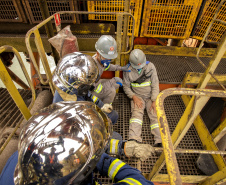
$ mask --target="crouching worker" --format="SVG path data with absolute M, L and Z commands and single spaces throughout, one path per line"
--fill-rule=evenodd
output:
M 117 45 L 116 41 L 112 36 L 108 35 L 102 35 L 98 40 L 95 45 L 96 50 L 96 54 L 92 57 L 95 61 L 98 67 L 99 71 L 99 75 L 102 76 L 103 72 L 106 71 L 120 71 L 129 72 L 131 71 L 126 68 L 130 67 L 127 65 L 122 67 L 122 66 L 112 64 L 112 60 L 116 59 L 118 55 L 117 50 Z M 122 87 L 122 79 L 118 77 L 115 77 L 111 79 L 101 79 L 94 84 L 95 87 L 91 93 L 101 99 L 104 103 L 108 103 L 109 104 L 113 103 L 114 99 L 116 95 L 116 90 L 120 87 Z
M 92 102 L 68 102 L 64 101 L 52 105 L 42 110 L 37 114 L 31 117 L 21 132 L 20 137 L 20 142 L 18 148 L 18 152 L 13 154 L 4 168 L 0 177 L 0 184 L 14 185 L 24 184 L 28 185 L 39 184 L 53 184 L 57 185 L 76 184 L 87 185 L 96 184 L 92 175 L 93 170 L 97 167 L 97 169 L 102 176 L 108 176 L 113 180 L 114 184 L 132 184 L 143 185 L 148 184 L 153 185 L 153 183 L 145 179 L 139 170 L 131 167 L 125 163 L 104 153 L 110 145 L 111 150 L 115 150 L 112 142 L 108 143 L 112 133 L 112 127 L 110 119 Z M 119 150 L 134 156 L 136 155 L 136 146 L 127 148 L 125 143 L 121 145 L 124 142 L 117 142 Z M 152 152 L 147 150 L 145 157 L 150 157 Z M 52 167 L 47 169 L 51 163 Z M 56 163 L 58 167 L 55 169 Z
M 77 52 L 75 52 L 66 55 L 61 59 L 56 68 L 53 74 L 52 80 L 54 85 L 56 89 L 54 97 L 53 102 L 54 103 L 61 101 L 91 101 L 93 102 L 104 111 L 111 120 L 114 125 L 118 119 L 118 113 L 113 109 L 112 105 L 108 104 L 104 104 L 98 97 L 91 94 L 91 92 L 94 88 L 93 84 L 99 79 L 99 70 L 97 64 L 91 56 Z

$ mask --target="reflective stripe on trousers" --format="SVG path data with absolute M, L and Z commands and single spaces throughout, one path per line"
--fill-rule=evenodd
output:
M 150 125 L 151 129 L 152 130 L 156 128 L 159 128 L 159 126 L 157 122 L 156 124 Z
M 133 118 L 131 118 L 130 121 L 130 123 L 136 122 L 137 123 L 141 125 L 142 125 L 143 121 L 139 119 Z

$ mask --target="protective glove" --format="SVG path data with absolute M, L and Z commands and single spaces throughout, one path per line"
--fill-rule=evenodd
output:
M 114 77 L 114 78 L 116 82 L 117 85 L 118 83 L 121 88 L 123 86 L 123 82 L 121 78 L 117 77 Z M 117 88 L 118 88 L 118 87 L 117 86 Z
M 112 112 L 113 108 L 111 104 L 104 104 L 102 108 L 101 109 L 103 112 L 108 113 Z
M 121 88 L 123 85 L 121 82 L 117 82 L 115 83 L 120 85 Z
M 135 152 L 135 157 L 140 158 L 141 161 L 144 161 L 151 157 L 155 152 L 153 151 L 155 151 L 153 147 L 151 145 L 147 144 L 140 144 L 138 143 L 139 146 L 135 147 L 134 154 Z
M 122 67 L 121 66 L 121 71 L 127 72 L 131 72 L 132 71 L 128 69 L 130 65 L 130 63 L 126 65 Z
M 136 156 L 134 157 L 140 158 L 141 161 L 144 161 L 150 157 L 154 153 L 154 149 L 151 145 L 147 144 L 142 144 L 138 143 L 135 141 L 128 141 L 127 143 L 126 141 L 124 148 L 124 152 L 127 157 L 132 157 Z

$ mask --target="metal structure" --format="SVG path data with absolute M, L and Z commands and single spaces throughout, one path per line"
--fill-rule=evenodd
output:
M 3 46 L 1 47 L 0 48 L 0 53 L 5 52 L 13 52 L 17 58 L 20 64 L 22 70 L 25 76 L 31 90 L 32 94 L 32 100 L 29 106 L 29 108 L 26 105 L 20 94 L 14 84 L 2 61 L 0 58 L 0 78 L 6 87 L 9 93 L 13 99 L 23 116 L 27 121 L 31 116 L 31 114 L 29 110 L 30 109 L 31 109 L 34 103 L 34 101 L 36 97 L 34 88 L 21 58 L 20 55 L 16 49 L 10 46 Z M 0 154 L 4 149 L 7 144 L 18 128 L 22 120 L 18 121 L 18 123 L 16 125 L 14 130 L 13 131 L 1 147 Z M 10 123 L 5 120 L 6 122 L 4 126 L 1 131 L 2 133 L 4 129 L 4 128 Z M 13 113 L 11 116 L 13 117 Z
M 20 1 L 14 0 L 1 0 L 0 3 L 0 8 L 1 12 L 0 17 L 0 22 L 23 22 L 27 23 L 26 18 L 23 11 Z
M 225 82 L 225 59 L 220 59 L 224 56 L 226 45 L 226 34 L 224 34 L 222 41 L 219 45 L 218 49 L 201 49 L 202 43 L 199 49 L 195 48 L 177 48 L 177 54 L 171 51 L 176 48 L 169 47 L 147 46 L 136 46 L 148 54 L 147 59 L 153 62 L 157 69 L 160 81 L 164 83 L 181 84 L 182 88 L 188 85 L 198 85 L 198 89 L 174 89 L 163 91 L 159 96 L 157 103 L 158 116 L 163 142 L 163 149 L 155 148 L 156 152 L 162 152 L 161 156 L 155 155 L 146 161 L 141 162 L 135 158 L 128 159 L 123 157 L 122 160 L 126 162 L 130 165 L 139 169 L 144 173 L 145 177 L 154 181 L 165 181 L 174 184 L 182 184 L 182 182 L 193 183 L 207 184 L 211 185 L 219 181 L 226 182 L 226 166 L 222 155 L 226 151 L 219 151 L 215 143 L 221 139 L 225 134 L 226 120 L 224 120 L 211 135 L 206 128 L 204 123 L 199 115 L 200 111 L 211 96 L 216 97 L 226 97 L 226 91 L 204 90 L 207 85 L 217 85 L 216 80 L 224 90 Z M 117 21 L 117 32 L 116 37 L 119 55 L 116 60 L 116 64 L 121 65 L 125 65 L 126 55 L 130 52 L 133 46 L 134 29 L 135 31 L 135 36 L 139 36 L 139 27 L 141 16 L 143 0 L 124 0 L 116 0 L 104 1 L 99 0 L 97 1 L 87 1 L 89 12 L 70 11 L 56 12 L 62 16 L 62 22 L 71 23 L 75 23 L 75 15 L 81 14 L 85 14 L 89 15 L 90 20 L 105 21 Z M 154 1 L 146 0 L 144 7 L 143 23 L 141 31 L 141 36 L 150 37 L 184 39 L 189 37 L 191 32 L 201 4 L 201 0 L 196 1 L 192 0 L 178 1 L 174 0 L 170 1 L 158 0 Z M 75 5 L 75 1 L 66 0 L 62 1 L 45 0 L 50 7 L 59 9 L 49 9 L 51 16 L 43 21 L 38 3 L 38 1 L 26 0 L 22 0 L 24 7 L 25 7 L 31 23 L 42 22 L 27 32 L 25 41 L 31 60 L 35 67 L 42 84 L 50 86 L 52 93 L 54 93 L 54 88 L 51 81 L 52 76 L 46 56 L 43 41 L 39 32 L 41 28 L 51 22 L 54 18 L 54 12 L 61 10 L 60 3 L 65 3 L 65 10 L 71 10 Z M 224 0 L 221 8 L 213 8 L 215 4 L 219 4 L 219 0 L 209 1 L 204 8 L 203 15 L 198 24 L 211 33 L 206 35 L 196 28 L 197 39 L 203 38 L 202 44 L 207 36 L 209 41 L 218 42 L 226 28 L 223 25 L 225 21 L 225 5 Z M 114 109 L 121 113 L 118 124 L 114 126 L 114 130 L 122 135 L 124 140 L 128 138 L 129 124 L 129 119 L 131 115 L 129 98 L 119 92 L 117 99 L 113 104 Z M 195 163 L 199 153 L 212 155 L 216 164 L 220 171 L 210 177 L 200 175 Z M 29 111 L 13 84 L 1 61 L 0 62 L 0 77 L 6 83 L 10 93 L 26 118 L 30 117 Z M 47 80 L 43 79 L 33 53 L 32 38 L 34 34 L 35 46 L 37 49 L 44 67 L 47 76 Z M 150 129 L 148 124 L 143 125 L 142 136 L 145 142 L 153 145 L 153 136 L 150 135 Z M 0 49 L 0 53 L 6 51 L 14 51 L 20 63 L 19 53 L 13 48 L 6 46 Z M 211 19 L 205 19 L 206 12 L 211 11 L 215 12 L 216 9 L 219 14 L 211 15 Z M 127 34 L 132 35 L 129 46 L 129 50 L 127 50 Z M 5 143 L 7 143 L 14 134 L 20 123 L 19 122 Z M 111 183 L 108 179 L 100 177 L 101 181 L 107 184 Z M 3 108 L 13 106 L 6 103 L 7 100 L 0 101 L 4 104 Z M 1 97 L 7 96 L 6 91 L 0 89 Z M 208 29 L 207 24 L 211 21 L 212 17 L 218 22 L 211 23 Z M 33 104 L 35 97 L 34 91 L 31 86 L 33 96 L 31 105 Z M 150 121 L 145 113 L 144 118 L 145 123 Z M 197 58 L 200 63 L 196 61 L 194 53 L 197 53 Z M 23 96 L 29 92 L 21 92 Z M 119 72 L 115 72 L 116 76 L 119 76 Z M 0 154 L 3 150 L 5 145 L 1 149 Z M 186 73 L 193 70 L 193 73 Z M 190 95 L 195 95 L 191 98 L 190 99 Z M 16 2 L 7 0 L 7 2 Z M 166 168 L 164 165 L 166 161 Z
M 108 1 L 87 1 L 88 11 L 93 12 L 127 12 L 125 6 L 126 3 L 129 2 L 129 13 L 131 13 L 134 17 L 135 19 L 134 36 L 138 37 L 139 31 L 140 23 L 143 0 L 110 0 Z M 117 21 L 117 19 L 116 15 L 104 14 L 91 14 L 88 16 L 89 20 L 93 20 L 110 21 Z M 133 22 L 132 17 L 131 19 L 130 17 L 128 24 L 128 35 L 132 36 Z
M 225 1 L 217 0 L 208 0 L 205 5 L 203 9 L 202 13 L 198 21 L 196 27 L 195 25 L 194 31 L 193 38 L 201 40 L 204 36 L 207 30 L 208 26 L 212 20 L 215 15 L 217 20 L 221 20 L 225 22 L 226 20 L 226 5 Z M 213 23 L 213 25 L 209 31 L 208 38 L 209 41 L 214 42 L 219 42 L 224 33 L 226 29 L 226 25 L 223 23 L 219 21 L 217 21 Z M 218 10 L 219 4 L 221 4 L 220 8 Z
M 141 35 L 143 37 L 149 37 L 166 38 L 185 39 L 189 38 L 191 32 L 194 24 L 194 20 L 196 19 L 202 0 L 188 0 L 182 1 L 172 0 L 168 1 L 160 0 L 147 0 L 145 2 L 143 16 L 142 20 Z
M 46 0 L 47 6 L 48 6 L 49 14 L 52 15 L 56 12 L 61 11 L 73 11 L 77 10 L 77 4 L 75 1 L 71 0 L 63 0 L 65 1 L 59 0 Z M 39 5 L 38 1 L 30 0 L 25 0 L 21 1 L 23 2 L 25 9 L 27 15 L 30 21 L 30 23 L 34 24 L 35 23 L 39 23 L 43 21 L 43 19 Z M 60 18 L 62 19 L 62 23 L 76 23 L 76 20 L 75 15 L 64 15 Z
M 165 156 L 166 164 L 169 177 L 170 184 L 178 184 L 176 185 L 182 184 L 182 180 L 180 174 L 176 157 L 174 150 L 178 145 L 181 140 L 190 127 L 192 123 L 201 110 L 205 104 L 206 100 L 210 97 L 226 97 L 226 92 L 224 91 L 209 90 L 201 89 L 190 89 L 186 88 L 180 89 L 177 88 L 173 89 L 167 89 L 160 93 L 156 101 L 158 119 L 160 128 L 161 135 L 163 143 L 164 153 L 162 153 L 160 157 L 156 163 L 152 171 L 147 178 L 151 179 L 155 173 L 161 169 L 164 159 L 164 154 Z M 186 96 L 192 95 L 197 97 L 196 102 L 191 101 L 189 102 L 185 111 L 173 133 L 171 137 L 167 120 L 163 107 L 164 99 L 168 96 L 173 95 L 177 95 L 175 94 L 180 94 Z M 216 178 L 211 182 L 217 182 L 221 180 L 226 178 L 225 174 L 220 177 Z M 219 170 L 225 171 L 225 166 L 224 162 L 219 164 Z M 202 184 L 208 184 L 209 180 L 204 179 Z M 217 150 L 217 147 L 209 149 L 207 144 L 206 148 L 210 150 Z M 221 158 L 220 155 L 213 155 L 219 158 Z M 192 109 L 193 111 L 189 113 Z M 200 153 L 195 151 L 193 152 Z M 201 133 L 199 133 L 199 137 L 200 135 Z M 211 152 L 206 153 L 212 153 Z
M 52 76 L 44 48 L 39 31 L 39 29 L 53 19 L 55 14 L 96 14 L 96 12 L 90 12 L 70 11 L 65 11 L 61 12 L 58 12 L 49 17 L 27 32 L 25 39 L 25 41 L 30 58 L 38 74 L 40 81 L 43 85 L 45 85 L 49 84 L 53 95 L 55 91 L 52 82 Z M 125 15 L 130 16 L 133 20 L 133 27 L 134 29 L 134 24 L 135 24 L 133 15 L 129 13 L 125 13 L 107 12 L 101 12 L 97 14 L 104 14 L 115 15 L 118 17 L 117 26 L 117 45 L 118 53 L 122 54 L 126 54 L 130 52 L 132 50 L 134 35 L 133 37 L 134 30 L 133 28 L 132 31 L 132 37 L 129 50 L 124 52 L 121 51 L 121 32 L 123 23 L 122 22 L 122 17 Z M 30 38 L 33 33 L 35 37 L 35 43 L 41 60 L 46 73 L 47 80 L 45 82 L 41 75 L 37 64 L 33 53 L 31 48 L 30 39 Z M 116 60 L 116 64 L 120 64 L 120 56 L 119 54 Z
M 159 172 L 164 164 L 165 157 L 166 158 L 167 170 L 169 175 L 169 179 L 171 184 L 182 184 L 182 182 L 174 151 L 174 147 L 176 148 L 182 139 L 193 123 L 195 127 L 205 149 L 210 150 L 218 150 L 218 149 L 205 125 L 199 115 L 200 112 L 211 96 L 218 97 L 225 97 L 226 93 L 225 91 L 203 90 L 206 87 L 212 76 L 221 87 L 225 89 L 223 85 L 219 81 L 213 74 L 218 65 L 226 50 L 226 33 L 224 33 L 223 37 L 211 59 L 204 73 L 201 77 L 198 85 L 196 90 L 187 90 L 181 91 L 183 101 L 187 107 L 183 115 L 177 125 L 171 137 L 168 126 L 168 125 L 163 108 L 163 102 L 160 96 L 166 96 L 161 93 L 160 94 L 156 101 L 157 105 L 157 112 L 161 135 L 163 143 L 164 153 L 162 153 L 148 177 L 150 179 Z M 221 155 L 212 155 L 213 158 L 221 174 L 225 172 L 226 167 L 224 159 Z M 226 178 L 226 175 L 221 175 L 215 174 L 208 179 L 203 181 L 201 184 L 212 184 L 220 181 Z M 204 37 L 197 52 L 196 56 L 199 62 L 205 67 L 202 62 L 199 58 L 199 53 L 201 49 L 202 45 L 208 34 L 209 29 L 207 29 L 207 32 Z M 183 85 L 187 84 L 185 79 Z M 189 95 L 194 95 L 191 99 Z M 212 24 L 210 24 L 209 27 L 210 28 Z M 212 22 L 215 21 L 213 18 Z

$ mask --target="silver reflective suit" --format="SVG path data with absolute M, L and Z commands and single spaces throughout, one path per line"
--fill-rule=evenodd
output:
M 14 175 L 14 181 L 16 185 L 20 183 L 25 184 L 30 184 L 34 183 L 43 184 L 54 184 L 55 181 L 64 179 L 66 184 L 79 184 L 92 172 L 104 151 L 106 144 L 108 143 L 112 133 L 112 126 L 105 114 L 94 104 L 90 102 L 81 102 L 61 102 L 51 105 L 29 119 L 29 120 L 23 129 L 20 136 L 18 163 Z
M 140 142 L 142 142 L 141 134 L 142 132 L 142 125 L 148 123 L 143 123 L 144 108 L 145 109 L 146 108 L 148 115 L 150 119 L 150 128 L 151 132 L 154 136 L 155 143 L 161 143 L 161 138 L 158 123 L 157 116 L 153 109 L 150 112 L 150 108 L 152 104 L 152 102 L 156 100 L 157 96 L 159 93 L 159 82 L 156 70 L 154 65 L 150 62 L 150 63 L 144 66 L 140 74 L 139 74 L 137 70 L 130 66 L 129 68 L 131 71 L 130 73 L 124 72 L 123 75 L 123 87 L 124 91 L 131 100 L 134 95 L 138 97 L 142 100 L 144 106 L 141 109 L 134 105 L 134 101 L 132 99 L 131 102 L 131 109 L 132 115 L 130 120 L 129 133 L 129 138 L 127 139 L 134 139 Z M 144 74 L 145 72 L 146 76 L 151 76 L 142 83 L 140 84 L 134 82 L 138 79 L 138 78 Z

